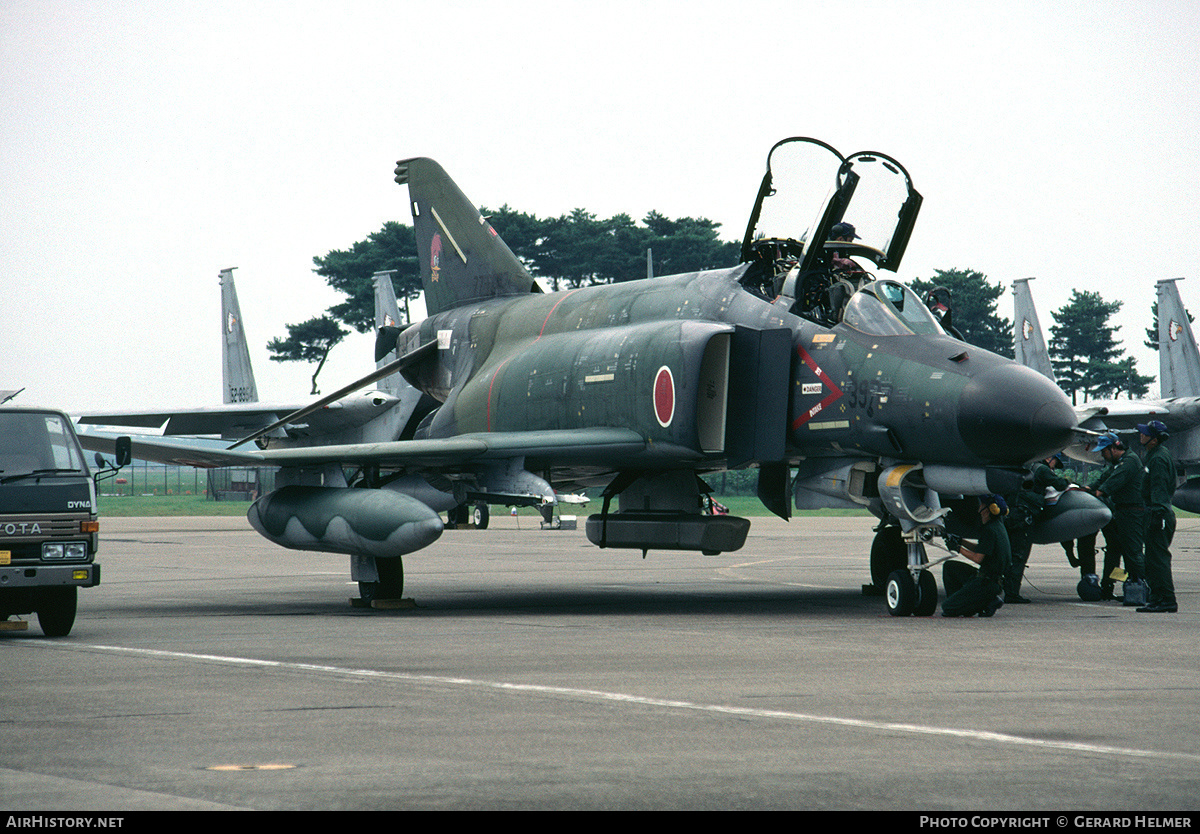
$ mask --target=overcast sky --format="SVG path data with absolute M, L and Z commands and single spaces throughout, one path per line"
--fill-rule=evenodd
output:
M 305 399 L 307 366 L 268 362 L 265 342 L 340 300 L 312 270 L 312 256 L 347 247 L 392 220 L 410 223 L 405 190 L 391 180 L 396 158 L 434 156 L 476 204 L 512 207 L 547 217 L 581 207 L 598 214 L 704 216 L 719 222 L 727 239 L 740 239 L 772 143 L 791 134 L 819 137 L 843 151 L 880 150 L 903 162 L 926 200 L 899 277 L 930 277 L 934 269 L 971 268 L 1005 284 L 1029 275 L 1044 327 L 1077 287 L 1123 302 L 1120 335 L 1144 372 L 1157 375 L 1157 357 L 1140 346 L 1157 278 L 1181 277 L 1185 305 L 1200 309 L 1200 3 L 1182 2 L 735 2 L 306 2 L 72 2 L 0 0 L 0 389 L 28 387 L 19 401 L 83 410 L 214 404 L 220 401 L 218 270 L 233 266 L 262 399 Z M 359 335 L 336 348 L 321 379 L 326 392 L 372 369 L 372 338 Z M 1012 318 L 1011 293 L 999 312 Z

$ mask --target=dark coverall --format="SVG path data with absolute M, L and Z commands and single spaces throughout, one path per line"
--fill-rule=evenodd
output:
M 1109 576 L 1124 558 L 1130 582 L 1144 577 L 1143 543 L 1145 523 L 1145 507 L 1141 496 L 1145 473 L 1141 460 L 1134 452 L 1126 450 L 1111 469 L 1095 486 L 1112 510 L 1113 520 L 1105 529 L 1106 549 L 1102 587 L 1111 589 L 1113 581 Z
M 1177 605 L 1170 564 L 1171 554 L 1169 549 L 1176 527 L 1176 520 L 1171 503 L 1177 481 L 1176 465 L 1169 451 L 1161 445 L 1156 445 L 1148 454 L 1145 461 L 1146 475 L 1142 492 L 1146 507 L 1145 552 L 1145 577 L 1150 587 L 1149 605 Z
M 1047 486 L 1062 491 L 1068 488 L 1069 482 L 1060 476 L 1045 462 L 1039 461 L 1031 467 L 1032 486 L 1024 489 L 1009 499 L 1010 514 L 1006 520 L 1012 555 L 1011 564 L 1004 577 L 1004 587 L 1006 599 L 1012 599 L 1018 596 L 1032 545 L 1031 530 L 1035 517 L 1044 507 L 1044 497 Z
M 1091 533 L 1076 540 L 1079 567 L 1082 576 L 1097 573 L 1095 560 L 1097 533 Z M 1106 463 L 1105 468 L 1089 478 L 1089 485 L 1093 490 L 1106 479 L 1113 469 L 1113 463 Z M 1101 577 L 1103 587 L 1107 588 L 1107 596 L 1111 598 L 1113 582 L 1105 577 Z M 1109 535 L 1115 536 L 1111 521 L 1103 529 L 1106 541 Z M 1071 553 L 1070 542 L 1064 542 L 1063 546 L 1070 558 Z
M 949 585 L 965 580 L 961 587 L 944 600 L 942 606 L 943 617 L 969 616 L 989 610 L 995 603 L 1000 592 L 1002 579 L 1011 562 L 1011 549 L 1007 531 L 1002 521 L 998 517 L 994 517 L 982 527 L 977 548 L 971 548 L 985 557 L 977 571 L 964 564 L 952 561 L 946 563 L 944 569 L 944 584 Z

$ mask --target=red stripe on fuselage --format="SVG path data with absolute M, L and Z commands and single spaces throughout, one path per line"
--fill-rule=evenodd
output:
M 830 389 L 831 393 L 814 406 L 796 418 L 791 426 L 792 430 L 796 430 L 810 420 L 843 395 L 842 390 L 837 387 L 832 380 L 817 364 L 810 354 L 802 347 L 797 347 L 798 356 L 814 373 L 826 387 Z
M 492 405 L 492 396 L 495 383 L 500 373 L 513 357 L 509 357 L 501 363 L 493 374 L 489 384 L 486 407 L 486 417 L 487 431 L 492 431 L 492 421 L 491 417 Z M 554 305 L 547 315 L 539 332 L 534 342 L 542 337 L 550 319 L 562 303 L 571 295 L 584 288 L 578 288 L 564 294 Z

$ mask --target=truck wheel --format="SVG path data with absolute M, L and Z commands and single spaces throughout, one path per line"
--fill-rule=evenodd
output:
M 36 611 L 41 629 L 46 637 L 63 637 L 70 633 L 77 612 L 77 589 L 74 585 L 47 589 L 41 594 Z

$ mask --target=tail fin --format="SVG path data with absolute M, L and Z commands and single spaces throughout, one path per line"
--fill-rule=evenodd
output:
M 395 273 L 390 271 L 377 272 L 373 275 L 375 311 L 375 326 L 377 330 L 386 327 L 397 327 L 401 326 L 401 320 L 397 298 L 391 276 Z
M 427 311 L 432 315 L 468 302 L 494 297 L 541 291 L 523 265 L 440 166 L 429 158 L 414 158 L 397 162 L 395 182 L 408 185 Z
M 1158 337 L 1160 360 L 1160 395 L 1165 398 L 1178 397 L 1200 397 L 1200 353 L 1176 284 L 1182 278 L 1160 280 L 1157 284 Z
M 222 312 L 222 346 L 224 403 L 258 402 L 258 396 L 233 277 L 233 267 L 219 272 L 221 288 Z
M 1051 380 L 1056 382 L 1047 347 L 1032 298 L 1028 282 L 1034 278 L 1025 278 L 1014 281 L 1013 287 L 1015 299 L 1014 334 L 1014 343 L 1015 357 L 1018 362 L 1037 371 Z
M 408 316 L 401 317 L 392 279 L 393 271 L 384 271 L 373 274 L 377 339 L 375 351 L 377 370 L 397 359 L 397 341 L 403 325 L 407 323 Z M 421 419 L 440 404 L 407 382 L 401 374 L 396 373 L 377 381 L 377 388 L 398 398 L 401 402 L 394 408 L 396 435 L 395 439 L 411 439 Z
M 376 354 L 377 370 L 397 358 L 395 354 L 398 336 L 401 331 L 401 317 L 392 279 L 393 271 L 384 271 L 373 274 L 375 311 L 375 323 L 377 335 Z M 380 381 L 377 386 L 391 394 L 397 394 L 401 388 L 410 387 L 398 373 Z

